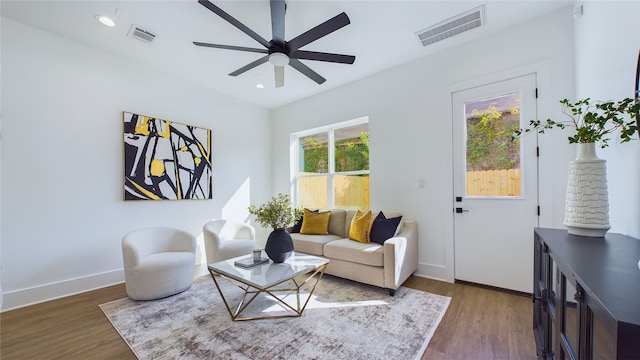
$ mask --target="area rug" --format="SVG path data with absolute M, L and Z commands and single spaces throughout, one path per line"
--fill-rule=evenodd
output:
M 126 298 L 99 305 L 103 312 L 139 359 L 374 359 L 420 359 L 450 302 L 450 298 L 422 291 L 401 287 L 392 298 L 387 290 L 326 275 L 318 285 L 301 317 L 237 322 L 233 322 L 210 276 L 198 277 L 190 289 L 180 294 L 154 301 L 136 301 Z M 268 296 L 261 296 L 248 307 L 256 314 L 276 314 L 284 309 Z M 226 281 L 220 281 L 223 292 L 235 301 L 242 295 L 242 291 Z

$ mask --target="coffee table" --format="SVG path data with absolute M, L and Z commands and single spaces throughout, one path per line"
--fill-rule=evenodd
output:
M 233 321 L 241 321 L 293 317 L 300 317 L 323 275 L 329 260 L 315 256 L 294 252 L 289 259 L 282 263 L 276 263 L 270 262 L 249 268 L 245 268 L 233 265 L 235 261 L 250 257 L 253 255 L 246 255 L 214 263 L 208 265 L 208 269 L 215 284 Z M 247 308 L 261 293 L 274 299 L 289 313 L 282 315 L 242 317 L 242 314 Z M 229 294 L 225 294 L 220 286 L 218 278 L 226 279 L 244 291 L 237 305 L 232 308 L 229 302 Z M 312 287 L 305 302 L 301 301 L 300 291 L 307 284 Z M 296 305 L 292 305 L 286 302 L 285 298 L 293 293 L 296 297 Z

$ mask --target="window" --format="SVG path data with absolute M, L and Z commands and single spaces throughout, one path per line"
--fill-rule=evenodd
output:
M 292 139 L 295 149 L 294 160 L 292 166 L 294 177 L 294 197 L 298 206 L 309 208 L 335 208 L 355 210 L 369 210 L 369 141 L 368 118 L 362 118 L 325 127 L 293 134 Z
M 481 100 L 465 103 L 466 127 L 467 136 L 466 143 L 466 196 L 497 196 L 520 197 L 522 188 L 520 158 L 520 140 L 511 141 L 511 134 L 519 128 L 521 122 L 520 115 L 520 92 L 508 94 Z

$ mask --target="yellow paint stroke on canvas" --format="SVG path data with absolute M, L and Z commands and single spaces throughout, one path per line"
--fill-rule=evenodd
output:
M 165 172 L 165 166 L 163 161 L 159 159 L 153 159 L 151 163 L 150 171 L 150 175 L 155 176 L 162 176 Z
M 149 120 L 150 118 L 146 116 L 141 116 L 143 117 L 138 117 L 138 121 L 135 128 L 135 134 L 139 134 L 147 136 L 150 134 L 149 127 Z
M 141 186 L 135 182 L 128 178 L 126 178 L 134 187 L 149 198 L 153 200 L 160 200 L 160 197 L 149 191 L 145 189 Z
M 205 155 L 203 157 L 211 167 L 211 163 L 209 153 L 209 145 L 207 149 L 204 149 L 204 148 L 200 142 L 197 142 L 198 147 L 203 155 Z M 207 134 L 207 144 L 211 144 L 210 136 L 211 132 L 212 131 L 208 131 Z
M 162 133 L 159 135 L 164 138 L 169 138 L 170 136 L 170 126 L 171 122 L 169 121 L 163 121 L 164 127 Z

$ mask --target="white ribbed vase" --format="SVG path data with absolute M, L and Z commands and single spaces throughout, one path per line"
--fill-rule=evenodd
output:
M 608 212 L 609 212 L 606 172 L 606 160 L 597 157 L 595 143 L 577 144 L 577 157 L 569 165 L 564 224 L 570 234 L 591 237 L 603 237 L 610 228 Z

